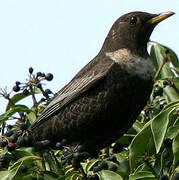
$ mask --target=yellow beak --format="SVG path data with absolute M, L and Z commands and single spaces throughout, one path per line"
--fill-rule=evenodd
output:
M 148 23 L 152 24 L 156 24 L 171 16 L 175 14 L 174 12 L 165 12 L 158 15 L 159 16 L 154 17 L 149 20 L 148 19 Z

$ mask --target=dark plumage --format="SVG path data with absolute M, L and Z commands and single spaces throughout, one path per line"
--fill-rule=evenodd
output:
M 145 105 L 150 95 L 153 85 L 153 69 L 147 50 L 147 43 L 154 27 L 161 21 L 175 13 L 170 12 L 159 14 L 151 14 L 143 12 L 133 12 L 121 16 L 113 25 L 107 36 L 103 45 L 98 55 L 90 62 L 63 88 L 59 91 L 57 95 L 46 108 L 39 118 L 31 125 L 31 130 L 38 140 L 50 139 L 53 143 L 65 138 L 68 142 L 77 143 L 85 145 L 87 151 L 90 152 L 101 149 L 109 145 L 121 136 L 130 128 Z

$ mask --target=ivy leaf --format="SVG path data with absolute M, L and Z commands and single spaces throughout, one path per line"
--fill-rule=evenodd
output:
M 172 171 L 174 171 L 179 162 L 179 131 L 178 133 L 174 139 L 173 142 L 173 146 L 172 146 L 174 157 L 172 169 Z
M 10 180 L 8 178 L 9 172 L 7 171 L 0 171 L 0 174 L 1 180 Z
M 107 170 L 103 170 L 97 173 L 100 179 L 101 180 L 123 180 L 123 178 L 118 174 L 112 171 Z
M 168 118 L 170 111 L 171 113 L 172 108 L 172 107 L 160 113 L 152 120 L 151 127 L 152 132 L 155 146 L 156 150 L 156 154 L 157 153 L 159 152 L 166 134 L 169 121 L 169 118 Z
M 135 168 L 137 164 L 139 159 L 143 156 L 145 151 L 149 151 L 150 143 L 152 148 L 153 141 L 151 129 L 150 127 L 151 121 L 149 121 L 143 128 L 135 137 L 131 143 L 129 151 L 129 158 L 130 168 L 132 172 Z
M 142 172 L 138 172 L 134 174 L 130 175 L 129 180 L 140 180 L 138 179 L 143 180 L 156 180 L 155 176 L 151 173 L 153 172 L 145 171 L 140 171 Z
M 7 111 L 7 112 L 1 115 L 0 116 L 0 122 L 4 120 L 6 120 L 10 117 L 17 112 L 23 111 L 24 112 L 31 113 L 29 112 L 33 111 L 26 106 L 24 105 L 16 105 L 12 107 Z
M 6 111 L 7 111 L 11 108 L 18 102 L 23 99 L 31 95 L 32 95 L 32 91 L 31 93 L 30 91 L 28 95 L 24 95 L 23 93 L 19 93 L 15 94 L 12 98 L 11 96 L 11 101 L 9 101 L 8 105 L 7 103 Z M 40 94 L 41 93 L 39 89 L 38 88 L 34 88 L 33 93 L 36 94 Z

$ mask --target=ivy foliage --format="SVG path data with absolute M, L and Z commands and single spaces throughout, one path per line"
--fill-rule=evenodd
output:
M 56 144 L 56 148 L 49 147 L 48 141 L 41 143 L 44 145 L 42 149 L 32 146 L 32 139 L 29 140 L 30 134 L 28 128 L 30 125 L 43 110 L 46 105 L 51 98 L 52 92 L 48 89 L 44 90 L 41 82 L 45 80 L 50 81 L 54 78 L 51 73 L 46 74 L 39 72 L 33 74 L 33 68 L 29 68 L 29 80 L 25 83 L 21 83 L 17 81 L 13 89 L 16 93 L 11 97 L 11 94 L 6 91 L 1 89 L 0 95 L 8 100 L 6 111 L 0 115 L 1 130 L 0 145 L 0 180 L 33 180 L 37 179 L 42 180 L 81 180 L 85 179 L 102 180 L 136 180 L 140 179 L 153 180 L 165 178 L 176 180 L 179 170 L 179 76 L 179 64 L 177 56 L 171 49 L 153 42 L 151 44 L 150 55 L 155 68 L 155 81 L 152 93 L 148 102 L 144 109 L 139 116 L 131 129 L 123 136 L 115 142 L 107 149 L 101 150 L 101 153 L 94 159 L 89 157 L 87 153 L 83 153 L 83 157 L 75 152 L 70 150 L 74 148 L 60 143 Z M 21 100 L 32 97 L 33 106 L 29 107 Z M 15 125 L 9 125 L 10 120 L 15 120 Z M 38 101 L 36 95 L 40 94 L 43 97 Z M 23 147 L 18 145 L 24 141 Z

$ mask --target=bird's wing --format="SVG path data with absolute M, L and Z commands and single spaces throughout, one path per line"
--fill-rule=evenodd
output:
M 62 108 L 71 102 L 80 95 L 91 88 L 93 85 L 104 77 L 112 66 L 113 66 L 114 62 L 108 60 L 106 61 L 99 62 L 94 60 L 92 61 L 81 70 L 67 85 L 58 92 L 58 94 L 45 109 L 39 118 L 32 124 L 31 129 L 33 129 L 38 126 L 53 115 L 54 114 L 58 113 Z

